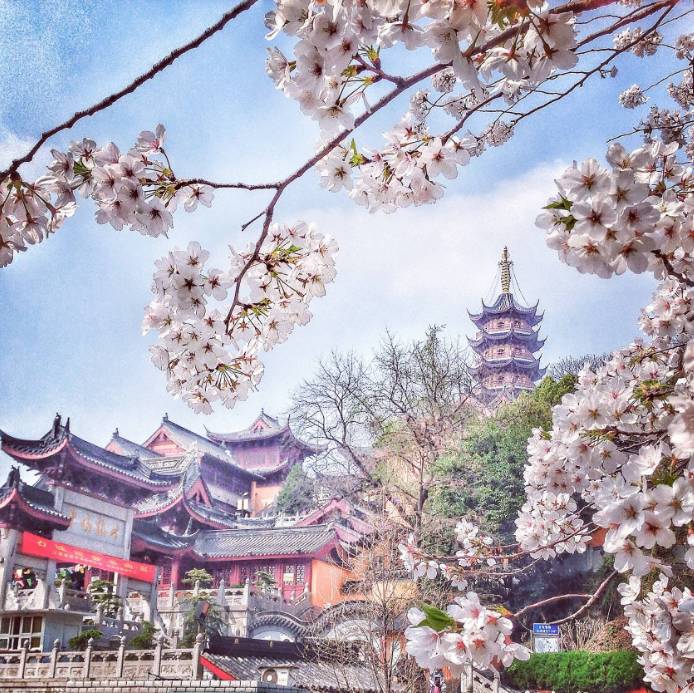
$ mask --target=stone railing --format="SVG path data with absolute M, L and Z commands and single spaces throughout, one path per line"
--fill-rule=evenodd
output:
M 204 637 L 198 634 L 193 649 L 165 649 L 161 637 L 153 650 L 126 650 L 126 638 L 121 636 L 120 647 L 115 650 L 94 649 L 94 642 L 91 638 L 85 651 L 62 651 L 57 640 L 50 652 L 30 652 L 27 648 L 17 651 L 0 653 L 0 689 L 3 679 L 20 679 L 43 680 L 61 679 L 80 680 L 86 679 L 103 680 L 141 680 L 163 678 L 199 680 L 202 674 L 200 659 L 203 647 Z
M 218 588 L 202 588 L 198 582 L 192 589 L 177 590 L 172 587 L 165 589 L 160 589 L 158 593 L 158 611 L 176 610 L 182 604 L 194 597 L 203 596 L 213 603 L 220 603 L 222 597 L 224 603 L 219 605 L 235 609 L 244 608 L 248 605 L 249 586 L 235 587 L 225 587 L 223 581 Z
M 510 689 L 506 688 L 501 685 L 500 679 L 498 673 L 492 674 L 491 678 L 474 668 L 468 664 L 465 669 L 461 677 L 461 693 L 515 693 Z

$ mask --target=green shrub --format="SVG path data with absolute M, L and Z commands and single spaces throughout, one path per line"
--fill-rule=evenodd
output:
M 68 644 L 71 650 L 85 650 L 87 647 L 89 639 L 94 639 L 94 641 L 98 641 L 103 635 L 101 631 L 94 629 L 88 629 L 69 639 Z
M 140 649 L 144 650 L 149 649 L 153 649 L 154 645 L 154 638 L 158 630 L 150 621 L 144 621 L 140 633 L 132 638 L 128 644 L 131 649 Z
M 527 662 L 517 661 L 503 673 L 503 679 L 510 686 L 520 690 L 533 689 L 545 689 L 563 693 L 624 693 L 642 685 L 644 672 L 637 660 L 635 651 L 619 651 L 593 653 L 582 651 L 573 651 L 557 653 L 543 653 L 533 654 Z

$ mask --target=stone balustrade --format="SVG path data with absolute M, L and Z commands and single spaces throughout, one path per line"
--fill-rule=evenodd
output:
M 91 638 L 85 651 L 65 651 L 60 649 L 60 643 L 56 640 L 51 652 L 32 652 L 26 648 L 16 651 L 0 653 L 0 689 L 4 687 L 1 681 L 11 679 L 38 680 L 143 680 L 159 678 L 197 680 L 202 676 L 200 660 L 204 639 L 202 635 L 198 635 L 194 647 L 190 649 L 164 649 L 164 638 L 160 636 L 153 650 L 126 650 L 126 638 L 122 635 L 118 649 L 112 650 L 96 649 Z
M 468 664 L 465 669 L 461 677 L 461 693 L 515 693 L 510 689 L 506 688 L 501 685 L 500 679 L 498 673 L 493 673 L 491 678 Z

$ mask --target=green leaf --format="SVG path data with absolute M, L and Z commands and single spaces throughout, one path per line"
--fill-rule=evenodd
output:
M 85 165 L 81 159 L 79 159 L 73 163 L 73 171 L 75 175 L 78 175 L 86 179 L 91 176 L 91 170 Z
M 451 628 L 455 625 L 455 621 L 450 615 L 434 606 L 429 604 L 424 603 L 420 607 L 427 617 L 416 626 L 419 627 L 427 626 L 438 632 Z
M 556 201 L 552 202 L 542 208 L 546 209 L 557 209 L 570 210 L 572 206 L 572 202 L 566 198 L 560 195 L 560 199 Z

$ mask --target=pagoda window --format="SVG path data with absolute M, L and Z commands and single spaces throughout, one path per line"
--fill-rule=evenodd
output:
M 9 616 L 0 618 L 0 650 L 16 650 L 21 649 L 25 645 L 33 650 L 40 649 L 43 624 L 43 618 L 39 616 Z
M 305 564 L 300 564 L 296 566 L 296 584 L 305 584 Z

